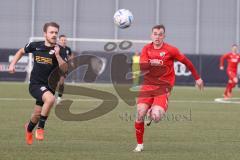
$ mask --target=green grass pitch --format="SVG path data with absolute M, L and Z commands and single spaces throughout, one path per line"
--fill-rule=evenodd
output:
M 63 121 L 57 118 L 53 109 L 46 125 L 45 136 L 45 140 L 41 142 L 36 141 L 30 146 L 26 145 L 24 139 L 24 124 L 29 120 L 33 107 L 34 101 L 28 92 L 28 85 L 25 83 L 10 83 L 0 82 L 0 89 L 0 160 L 86 160 L 159 160 L 227 160 L 237 160 L 240 156 L 240 104 L 231 104 L 215 103 L 213 99 L 221 97 L 224 88 L 205 88 L 204 92 L 198 92 L 195 87 L 175 87 L 170 98 L 168 113 L 164 119 L 159 123 L 152 123 L 151 127 L 146 127 L 144 141 L 145 150 L 141 153 L 133 153 L 132 151 L 136 145 L 134 129 L 134 116 L 136 111 L 136 107 L 128 105 L 120 100 L 117 108 L 107 114 L 95 119 L 83 122 L 75 121 L 76 122 Z M 71 108 L 72 113 L 80 113 L 91 109 L 97 106 L 100 102 L 93 99 L 89 101 L 89 97 L 79 97 L 82 99 L 88 99 L 88 101 L 84 100 L 74 101 Z M 116 95 L 112 85 L 103 84 L 94 86 L 95 88 L 110 92 Z M 79 99 L 77 96 L 64 95 L 64 98 L 68 98 Z M 236 97 L 240 96 L 238 89 L 235 89 L 234 95 Z

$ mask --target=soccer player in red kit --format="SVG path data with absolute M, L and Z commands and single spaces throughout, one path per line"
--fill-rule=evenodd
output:
M 237 70 L 238 64 L 240 60 L 240 55 L 236 52 L 238 52 L 238 46 L 235 44 L 233 44 L 231 50 L 233 50 L 229 53 L 224 54 L 220 59 L 220 70 L 224 70 L 224 60 L 227 60 L 228 65 L 227 66 L 227 74 L 229 79 L 224 92 L 224 98 L 226 99 L 231 97 L 232 95 L 232 90 L 236 85 L 238 81 L 237 74 Z
M 203 88 L 203 82 L 190 60 L 185 56 L 175 47 L 171 45 L 164 42 L 165 34 L 165 27 L 162 25 L 157 25 L 152 28 L 152 32 L 151 36 L 152 42 L 144 46 L 140 58 L 140 67 L 143 72 L 144 76 L 144 80 L 142 85 L 140 91 L 137 101 L 137 117 L 135 123 L 135 128 L 137 143 L 137 145 L 133 152 L 141 152 L 143 149 L 144 122 L 145 115 L 148 115 L 150 119 L 156 122 L 160 121 L 163 116 L 167 110 L 168 106 L 168 98 L 170 94 L 171 87 L 173 87 L 175 81 L 174 62 L 176 60 L 186 65 L 191 72 L 193 76 L 196 81 L 196 85 L 201 91 Z

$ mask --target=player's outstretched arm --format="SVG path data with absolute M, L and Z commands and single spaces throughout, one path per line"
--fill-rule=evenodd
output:
M 68 68 L 67 64 L 62 58 L 60 55 L 60 48 L 57 44 L 54 49 L 55 51 L 55 56 L 58 62 L 59 66 L 59 68 L 64 72 L 62 73 L 66 73 Z
M 187 66 L 187 68 L 191 71 L 193 78 L 194 76 L 195 82 L 195 83 L 197 87 L 199 90 L 203 90 L 204 86 L 204 82 L 203 81 L 200 77 L 199 74 L 198 74 L 196 69 L 192 63 L 188 58 L 184 56 L 184 58 L 180 61 Z
M 220 61 L 219 68 L 220 70 L 224 70 L 224 61 L 228 56 L 228 54 L 224 54 L 224 55 L 220 57 Z
M 192 63 L 186 56 L 182 54 L 176 49 L 174 53 L 175 53 L 174 55 L 177 60 L 184 64 L 185 64 L 185 66 L 191 71 L 193 78 L 194 76 L 195 82 L 196 85 L 199 90 L 203 90 L 204 86 L 204 82 L 203 81 L 199 75 L 196 69 Z
M 22 48 L 18 50 L 15 55 L 13 59 L 10 64 L 8 69 L 9 73 L 15 73 L 15 66 L 16 64 L 23 55 L 25 53 L 24 48 Z
M 197 72 L 196 68 L 194 66 L 190 60 L 186 57 L 181 61 L 187 66 L 187 68 L 191 71 L 193 78 L 194 76 L 196 86 L 199 90 L 203 90 L 204 86 L 203 80 L 202 80 Z

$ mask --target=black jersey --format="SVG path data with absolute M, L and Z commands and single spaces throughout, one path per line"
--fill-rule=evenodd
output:
M 30 82 L 32 84 L 43 84 L 48 85 L 48 78 L 52 71 L 57 67 L 58 67 L 58 62 L 56 58 L 54 53 L 55 53 L 54 47 L 51 47 L 45 46 L 44 40 L 39 42 L 32 42 L 27 44 L 24 49 L 25 51 L 25 53 L 32 53 L 34 58 L 34 63 L 33 68 L 31 73 Z
M 60 49 L 60 54 L 63 60 L 67 62 L 69 60 L 69 56 L 73 55 L 72 54 L 72 51 L 71 50 L 68 46 L 64 47 L 61 46 Z

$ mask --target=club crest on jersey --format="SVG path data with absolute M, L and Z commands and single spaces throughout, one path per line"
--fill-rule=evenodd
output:
M 51 55 L 55 53 L 55 50 L 50 50 L 49 53 Z
M 158 54 L 162 57 L 164 57 L 166 53 L 165 52 L 161 52 Z

